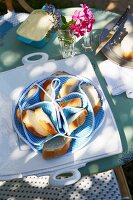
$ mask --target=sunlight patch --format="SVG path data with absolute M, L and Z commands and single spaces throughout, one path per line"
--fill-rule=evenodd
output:
M 7 52 L 2 53 L 0 57 L 1 57 L 1 61 L 2 60 L 4 65 L 7 66 L 12 65 L 16 63 L 16 61 L 20 59 L 20 54 L 16 52 L 9 51 L 5 51 Z

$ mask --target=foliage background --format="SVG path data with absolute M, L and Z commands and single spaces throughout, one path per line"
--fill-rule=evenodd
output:
M 37 8 L 41 8 L 46 2 L 49 3 L 53 4 L 57 7 L 55 8 L 75 7 L 80 5 L 80 3 L 86 3 L 88 6 L 88 4 L 93 8 L 97 8 L 101 10 L 109 10 L 120 14 L 124 12 L 127 5 L 129 5 L 131 6 L 130 13 L 133 14 L 133 0 L 25 0 L 29 5 L 35 9 Z M 6 13 L 6 11 L 5 0 L 0 0 L 0 15 Z M 18 4 L 17 0 L 13 0 L 13 4 L 15 9 L 17 12 L 21 12 L 25 10 Z
M 46 3 L 51 4 L 49 3 L 54 4 L 57 9 L 61 8 L 74 7 L 74 6 L 78 5 L 82 2 L 85 3 L 88 1 L 80 1 L 80 3 L 78 1 L 78 4 L 77 3 L 77 1 L 73 2 L 75 1 L 67 0 L 46 0 L 48 1 L 44 0 L 27 0 L 27 3 L 32 7 L 35 9 L 40 8 Z M 18 0 L 13 0 L 13 4 L 16 11 L 19 12 L 23 12 L 25 11 L 20 5 L 17 1 Z M 3 14 L 6 12 L 6 7 L 5 2 L 4 0 L 0 0 L 0 13 Z

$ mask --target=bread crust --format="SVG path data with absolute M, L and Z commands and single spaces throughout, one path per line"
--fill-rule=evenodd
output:
M 96 114 L 99 110 L 101 106 L 101 103 L 100 98 L 97 91 L 93 85 L 89 84 L 84 84 L 80 86 L 82 87 L 81 88 L 87 96 L 90 101 L 93 108 L 94 114 Z
M 84 121 L 85 123 L 86 118 L 88 115 L 88 113 L 86 109 L 83 109 L 80 113 L 78 117 L 69 123 L 68 126 L 69 131 L 68 131 L 67 135 L 71 135 L 72 132 L 82 125 L 83 125 Z
M 28 130 L 34 135 L 41 138 L 47 136 L 51 134 L 56 134 L 57 132 L 55 128 L 50 124 L 53 124 L 44 120 L 46 119 L 41 119 L 41 120 L 37 117 L 36 116 L 36 112 L 40 112 L 39 107 L 36 111 L 36 108 L 34 111 L 30 110 L 26 110 L 24 111 L 22 116 L 23 122 Z
M 60 146 L 50 149 L 49 147 L 49 150 L 46 146 L 46 145 L 45 143 L 42 151 L 42 155 L 44 159 L 50 159 L 64 155 L 68 150 L 70 146 L 71 140 L 73 139 L 66 137 L 61 136 L 63 137 L 61 138 L 65 138 L 65 141 L 64 146 L 63 144 L 61 148 Z M 70 123 L 68 127 L 69 127 L 69 132 L 66 134 L 69 135 L 73 132 L 71 131 L 73 131 L 83 124 L 85 122 L 86 118 L 86 117 L 88 114 L 87 110 L 85 109 L 83 110 L 82 110 L 80 114 L 75 120 Z M 54 138 L 52 139 L 53 141 L 54 144 Z
M 128 33 L 123 39 L 122 38 L 121 45 L 122 55 L 124 59 L 133 59 L 133 32 Z
M 126 53 L 123 53 L 123 57 L 126 59 L 133 59 L 133 51 L 129 53 L 124 52 Z
M 74 78 L 71 78 L 67 80 L 62 86 L 59 92 L 58 98 L 62 98 L 66 96 L 72 92 L 74 92 L 77 84 L 78 84 L 79 80 L 78 82 L 78 79 Z
M 51 84 L 52 80 L 47 80 L 43 83 L 42 87 L 51 97 Z M 41 89 L 40 93 L 40 97 L 41 101 L 51 101 L 51 100 Z
M 42 108 L 36 108 L 35 111 L 34 111 L 38 119 L 41 126 L 44 127 L 49 134 L 54 134 L 52 135 L 57 134 L 57 131 L 49 118 L 48 119 L 47 121 L 44 115 L 44 117 L 45 118 L 40 118 L 39 119 L 39 115 L 41 117 L 42 116 L 43 117 L 42 115 L 44 114 L 44 110 L 43 112 Z
M 99 100 L 96 106 L 95 104 L 95 107 L 93 107 L 94 114 L 96 114 L 100 109 L 101 105 L 101 101 Z
M 21 118 L 20 109 L 19 107 L 16 111 L 16 117 L 19 122 L 21 122 Z
M 66 142 L 61 148 L 57 148 L 52 150 L 49 150 L 45 148 L 45 144 L 44 143 L 44 147 L 42 151 L 42 155 L 44 159 L 50 159 L 64 155 L 68 150 L 70 146 L 71 140 L 70 138 L 66 138 Z
M 38 137 L 42 137 L 42 135 L 38 133 L 32 125 L 33 124 L 27 123 L 25 122 L 27 117 L 27 110 L 25 110 L 24 112 L 23 110 L 23 114 L 22 118 L 24 123 L 26 127 L 29 131 L 30 132 L 34 135 Z
M 73 107 L 81 107 L 82 106 L 82 102 L 80 98 L 75 98 L 71 99 L 67 101 L 61 102 L 59 103 L 60 107 L 64 108 L 64 107 L 68 106 Z
M 27 99 L 28 98 L 32 97 L 36 92 L 37 90 L 37 85 L 35 85 L 28 91 L 27 95 Z
M 53 72 L 52 76 L 56 76 L 65 75 L 72 75 L 67 72 L 63 71 L 58 71 L 54 73 Z

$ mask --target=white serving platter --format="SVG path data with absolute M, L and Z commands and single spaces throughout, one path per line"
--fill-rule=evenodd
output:
M 57 71 L 65 71 L 71 74 L 83 76 L 88 78 L 91 80 L 102 90 L 98 80 L 96 76 L 92 66 L 87 56 L 83 54 L 72 58 L 64 59 L 56 61 L 52 61 L 44 62 L 43 58 L 37 61 L 31 61 L 27 59 L 32 56 L 32 53 L 22 59 L 23 65 L 14 69 L 4 72 L 0 74 L 0 137 L 0 180 L 7 180 L 21 177 L 31 175 L 50 175 L 51 179 L 51 183 L 54 184 L 56 175 L 62 172 L 68 172 L 72 171 L 73 175 L 71 179 L 72 183 L 80 178 L 80 173 L 77 169 L 86 165 L 86 163 L 102 158 L 107 157 L 118 154 L 122 152 L 122 148 L 120 136 L 109 105 L 105 97 L 104 96 L 104 100 L 106 105 L 105 110 L 105 120 L 103 124 L 93 136 L 87 145 L 83 148 L 73 153 L 49 160 L 44 160 L 41 155 L 29 148 L 24 144 L 20 147 L 18 143 L 18 137 L 12 126 L 12 107 L 15 103 L 19 95 L 23 89 L 25 87 L 35 80 L 48 76 Z M 44 53 L 41 53 L 42 58 Z M 65 183 L 61 182 L 62 186 Z M 45 53 L 44 55 L 45 59 L 46 57 Z

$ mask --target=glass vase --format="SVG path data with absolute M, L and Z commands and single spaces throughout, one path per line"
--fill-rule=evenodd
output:
M 83 37 L 83 41 L 82 46 L 86 49 L 92 49 L 92 43 L 93 37 L 92 32 L 86 32 L 84 36 Z
M 75 54 L 75 38 L 74 34 L 73 34 L 68 30 L 58 30 L 58 36 L 60 47 L 60 53 L 61 53 L 63 58 L 73 57 Z

